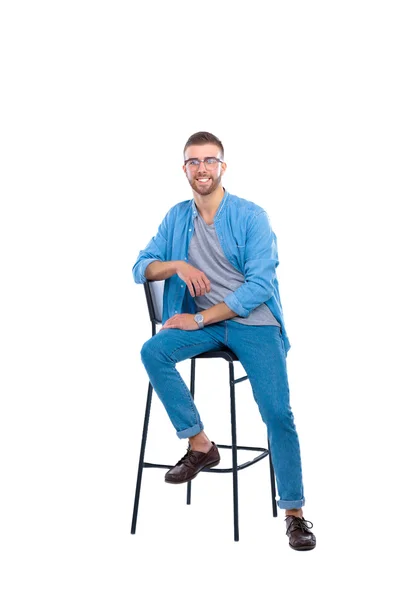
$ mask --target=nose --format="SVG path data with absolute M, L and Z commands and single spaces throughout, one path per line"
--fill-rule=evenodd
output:
M 201 160 L 199 159 L 200 164 L 199 165 L 197 171 L 197 173 L 202 172 L 207 172 L 207 168 L 206 165 L 205 160 Z

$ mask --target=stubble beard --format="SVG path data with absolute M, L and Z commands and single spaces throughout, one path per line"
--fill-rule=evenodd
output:
M 200 195 L 205 196 L 210 194 L 217 189 L 221 182 L 221 175 L 215 179 L 207 173 L 204 177 L 207 177 L 211 179 L 211 184 L 209 183 L 205 189 L 203 186 L 197 184 L 197 178 L 201 178 L 199 175 L 190 182 L 191 187 L 195 191 Z

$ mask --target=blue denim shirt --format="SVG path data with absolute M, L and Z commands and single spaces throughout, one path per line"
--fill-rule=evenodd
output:
M 254 203 L 230 194 L 226 190 L 214 219 L 215 230 L 225 256 L 234 267 L 244 275 L 245 281 L 240 287 L 226 296 L 223 300 L 231 310 L 242 317 L 247 317 L 252 310 L 263 303 L 267 304 L 273 315 L 281 325 L 282 336 L 286 353 L 291 348 L 285 328 L 276 272 L 276 268 L 279 264 L 276 237 L 271 228 L 268 216 L 264 209 Z M 146 280 L 144 273 L 148 265 L 155 260 L 161 261 L 188 260 L 189 245 L 194 229 L 194 219 L 198 214 L 196 205 L 193 199 L 176 204 L 168 211 L 161 224 L 156 235 L 140 253 L 132 270 L 135 282 L 143 284 Z M 175 314 L 196 312 L 196 306 L 186 286 L 181 287 L 182 282 L 178 275 L 174 275 L 165 281 L 162 323 Z

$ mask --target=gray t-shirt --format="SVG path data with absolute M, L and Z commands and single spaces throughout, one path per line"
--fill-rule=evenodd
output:
M 243 274 L 236 270 L 225 256 L 221 247 L 216 233 L 214 224 L 207 225 L 199 213 L 194 220 L 194 232 L 189 247 L 188 262 L 195 267 L 203 271 L 210 281 L 211 287 L 210 293 L 194 298 L 198 311 L 204 310 L 222 302 L 227 295 L 241 286 L 245 280 Z M 249 313 L 248 318 L 235 317 L 231 320 L 247 325 L 270 325 L 281 326 L 275 318 L 266 304 L 262 304 Z

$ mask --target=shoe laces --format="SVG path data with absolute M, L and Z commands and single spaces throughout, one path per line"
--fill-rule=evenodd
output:
M 307 532 L 313 527 L 313 523 L 310 521 L 305 520 L 303 517 L 297 517 L 293 515 L 288 515 L 285 519 L 286 521 L 289 517 L 292 519 L 289 526 L 288 525 L 287 531 L 293 531 L 297 529 L 301 529 L 303 532 Z
M 195 456 L 193 455 L 193 451 L 189 444 L 186 454 L 178 461 L 177 465 L 183 464 L 187 463 L 196 464 L 197 461 Z

